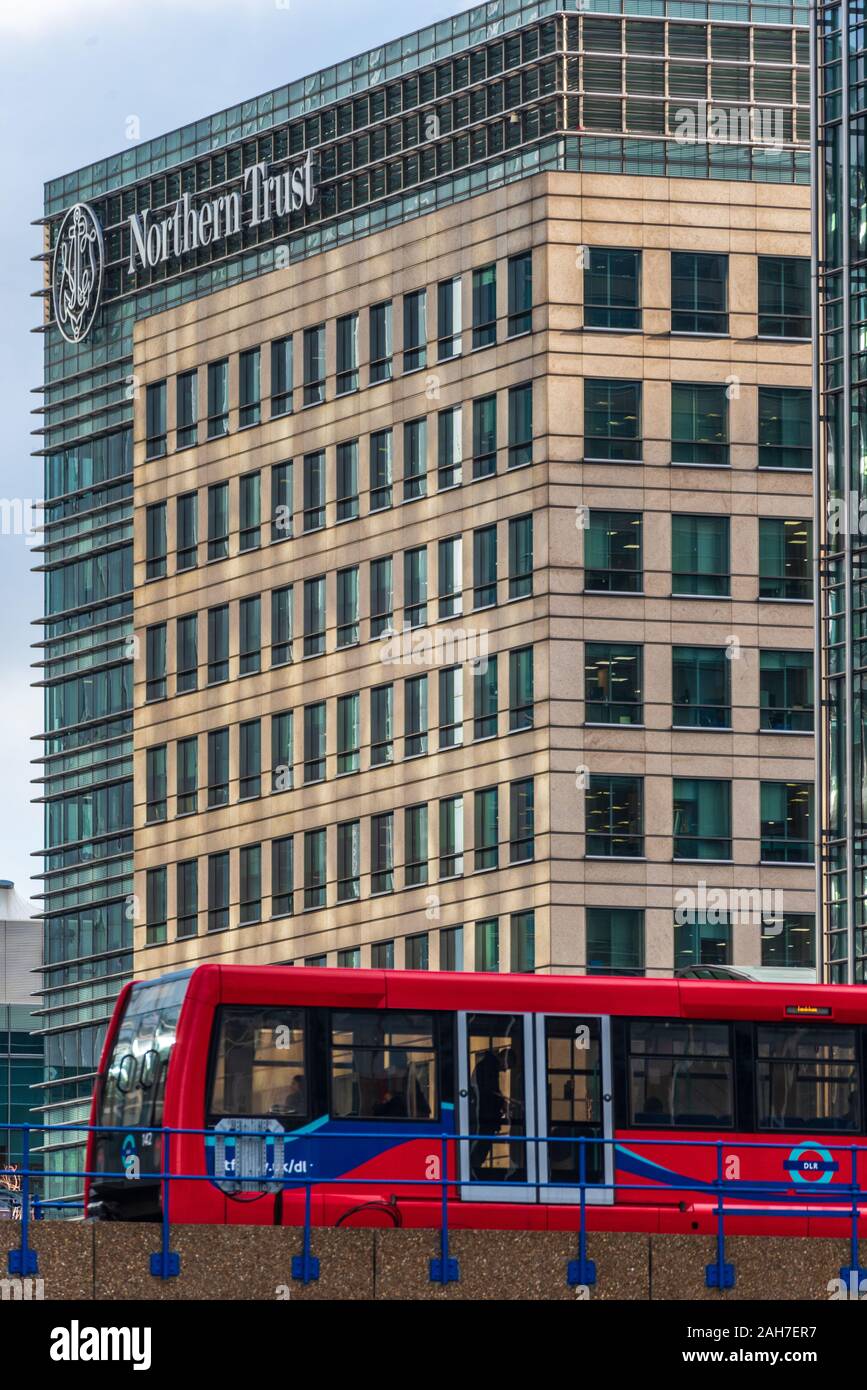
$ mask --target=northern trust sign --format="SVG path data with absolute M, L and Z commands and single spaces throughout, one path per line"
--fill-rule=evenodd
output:
M 150 208 L 128 217 L 130 239 L 127 273 L 174 264 L 193 251 L 225 241 L 246 227 L 257 228 L 315 203 L 312 151 L 303 163 L 272 174 L 266 161 L 245 168 L 239 187 L 200 202 L 185 192 L 170 211 L 155 216 Z M 82 202 L 69 209 L 61 222 L 52 263 L 52 291 L 55 321 L 64 338 L 73 344 L 82 341 L 89 333 L 98 310 L 104 274 L 105 255 L 102 231 L 94 210 Z

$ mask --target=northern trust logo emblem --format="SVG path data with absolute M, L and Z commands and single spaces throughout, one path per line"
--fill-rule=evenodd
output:
M 79 203 L 68 210 L 62 221 L 55 248 L 52 266 L 52 288 L 55 320 L 64 338 L 73 345 L 83 340 L 91 329 L 99 305 L 104 271 L 104 247 L 101 227 L 93 211 L 87 204 Z

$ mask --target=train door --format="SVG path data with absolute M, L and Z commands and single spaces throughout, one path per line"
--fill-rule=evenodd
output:
M 612 1139 L 613 1127 L 610 1019 L 596 1016 L 466 1013 L 458 1016 L 459 1080 L 459 1132 L 469 1137 L 460 1143 L 461 1196 L 466 1201 L 565 1202 L 580 1201 L 581 1145 L 576 1140 Z M 588 1184 L 599 1183 L 599 1190 L 588 1189 L 588 1202 L 611 1203 L 614 1165 L 611 1144 L 584 1144 L 584 1174 Z

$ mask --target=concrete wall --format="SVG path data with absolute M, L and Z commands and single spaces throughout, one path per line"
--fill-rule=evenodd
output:
M 150 1254 L 160 1248 L 159 1226 L 52 1222 L 38 1224 L 31 1230 L 46 1300 L 277 1300 L 281 1298 L 331 1300 L 498 1300 L 587 1298 L 587 1293 L 567 1286 L 566 1267 L 577 1254 L 577 1235 L 565 1232 L 455 1231 L 449 1251 L 459 1262 L 460 1280 L 443 1288 L 428 1281 L 429 1259 L 439 1255 L 439 1234 L 425 1230 L 322 1229 L 313 1231 L 312 1252 L 320 1260 L 320 1279 L 306 1286 L 291 1279 L 291 1258 L 301 1250 L 301 1231 L 287 1228 L 185 1226 L 172 1228 L 172 1249 L 180 1255 L 180 1276 L 163 1282 L 149 1274 Z M 732 1237 L 726 1244 L 726 1258 L 736 1268 L 736 1287 L 721 1294 L 705 1288 L 705 1266 L 716 1258 L 715 1240 L 701 1236 L 597 1233 L 588 1238 L 588 1254 L 596 1263 L 598 1280 L 589 1297 L 610 1300 L 828 1300 L 828 1284 L 850 1260 L 847 1241 L 822 1239 Z M 2 1251 L 19 1241 L 21 1228 L 3 1225 Z

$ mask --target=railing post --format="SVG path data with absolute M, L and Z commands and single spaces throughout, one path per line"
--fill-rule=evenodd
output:
M 8 1273 L 22 1278 L 38 1274 L 38 1253 L 29 1247 L 30 1195 L 30 1126 L 25 1124 L 22 1128 L 22 1211 L 20 1248 L 8 1251 L 7 1259 Z
M 579 1244 L 578 1258 L 567 1263 L 567 1283 L 570 1287 L 595 1285 L 597 1277 L 595 1262 L 587 1258 L 586 1224 L 586 1141 L 583 1136 L 578 1139 L 579 1151 L 579 1181 L 580 1185 Z
M 305 1284 L 318 1280 L 320 1272 L 320 1263 L 318 1258 L 311 1254 L 312 1196 L 311 1182 L 308 1178 L 305 1185 L 305 1212 L 302 1253 L 292 1257 L 291 1272 L 292 1278 Z
M 851 1257 L 849 1266 L 840 1268 L 840 1276 L 846 1285 L 850 1297 L 858 1299 L 861 1281 L 867 1277 L 867 1270 L 861 1268 L 859 1261 L 859 1242 L 858 1223 L 859 1217 L 857 1172 L 858 1150 L 853 1144 L 850 1149 L 852 1199 L 852 1226 L 850 1240 Z
M 163 1279 L 178 1276 L 180 1272 L 180 1256 L 178 1252 L 172 1252 L 170 1248 L 170 1131 L 166 1127 L 162 1132 L 162 1150 L 161 1159 L 163 1167 L 162 1192 L 162 1241 L 160 1251 L 152 1253 L 150 1257 L 150 1272 L 152 1276 Z
M 429 1281 L 446 1285 L 451 1282 L 458 1282 L 460 1277 L 458 1260 L 449 1254 L 448 1213 L 448 1136 L 444 1131 L 441 1140 L 441 1206 L 440 1255 L 431 1259 L 429 1263 Z
M 717 1141 L 717 1176 L 716 1180 L 717 1200 L 717 1257 L 715 1262 L 706 1266 L 706 1287 L 722 1290 L 735 1287 L 735 1273 L 733 1264 L 725 1262 L 724 1208 L 723 1195 L 724 1176 L 723 1171 L 723 1141 Z

